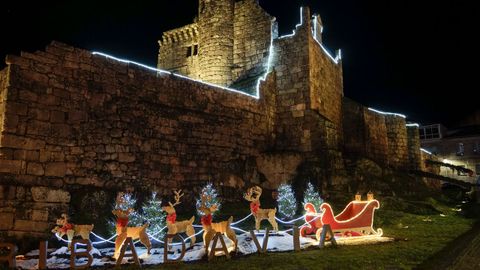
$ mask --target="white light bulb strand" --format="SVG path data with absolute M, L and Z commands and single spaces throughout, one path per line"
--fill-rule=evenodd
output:
M 159 74 L 163 74 L 170 75 L 187 80 L 203 84 L 228 91 L 247 96 L 257 99 L 259 98 L 259 94 L 257 93 L 254 95 L 249 94 L 245 92 L 239 90 L 218 85 L 194 79 L 191 78 L 186 76 L 155 68 L 136 62 L 124 59 L 119 58 L 103 53 L 94 51 L 92 54 L 101 56 L 123 63 L 136 65 L 149 70 L 152 71 L 156 72 Z
M 285 221 L 280 219 L 276 217 L 274 218 L 279 222 L 285 224 L 289 224 L 294 223 L 299 220 L 303 219 L 306 215 L 304 215 L 302 216 L 297 218 L 289 221 Z
M 231 225 L 235 225 L 234 226 L 243 222 L 253 215 L 251 212 L 250 214 L 245 217 L 242 219 L 235 222 L 231 223 Z

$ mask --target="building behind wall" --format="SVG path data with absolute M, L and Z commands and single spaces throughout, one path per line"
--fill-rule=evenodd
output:
M 480 175 L 480 125 L 474 125 L 448 129 L 444 126 L 440 124 L 420 126 L 420 132 L 421 146 L 432 153 L 438 159 L 444 163 L 464 167 L 473 173 L 455 171 L 447 167 L 441 167 L 441 173 L 442 175 L 468 182 L 475 182 L 476 175 Z

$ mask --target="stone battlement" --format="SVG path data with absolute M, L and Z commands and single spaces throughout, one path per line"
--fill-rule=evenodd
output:
M 198 27 L 196 23 L 192 23 L 194 24 L 187 25 L 183 27 L 168 31 L 163 33 L 162 38 L 163 39 L 159 41 L 159 46 L 164 46 L 168 44 L 179 42 L 192 41 L 196 40 L 198 37 Z

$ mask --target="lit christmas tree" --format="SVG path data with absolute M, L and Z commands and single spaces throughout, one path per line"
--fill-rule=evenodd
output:
M 303 203 L 304 205 L 307 203 L 312 203 L 315 207 L 315 208 L 318 212 L 320 208 L 320 206 L 323 202 L 323 200 L 320 196 L 318 192 L 313 185 L 312 185 L 310 181 L 307 185 L 307 188 L 304 193 L 304 199 Z
M 152 191 L 152 196 L 147 202 L 143 204 L 142 209 L 142 217 L 144 221 L 149 223 L 149 226 L 147 230 L 150 234 L 155 234 L 156 239 L 163 239 L 165 231 L 160 232 L 161 229 L 165 227 L 165 220 L 166 214 L 162 211 L 161 206 L 162 201 L 157 199 L 157 193 Z
M 213 215 L 220 210 L 221 204 L 219 197 L 218 199 L 218 194 L 216 189 L 215 188 L 212 183 L 207 183 L 207 184 L 202 190 L 200 196 L 204 195 L 208 197 L 209 197 L 209 201 L 206 202 L 206 207 L 210 207 L 215 204 L 217 205 L 217 211 L 213 213 Z M 201 197 L 197 199 L 196 203 L 197 213 L 199 216 L 203 216 L 205 214 L 198 209 L 201 207 Z
M 278 190 L 279 195 L 278 196 L 278 209 L 281 214 L 288 218 L 290 218 L 294 216 L 296 211 L 297 203 L 291 185 L 285 184 L 281 184 Z

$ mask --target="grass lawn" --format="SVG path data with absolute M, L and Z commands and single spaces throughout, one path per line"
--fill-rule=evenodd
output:
M 399 204 L 408 205 L 404 210 L 395 209 L 398 203 L 385 203 L 383 208 L 377 211 L 376 216 L 375 228 L 382 228 L 385 236 L 393 237 L 397 241 L 383 244 L 356 246 L 340 246 L 336 248 L 328 247 L 321 249 L 314 248 L 295 253 L 291 252 L 285 253 L 272 253 L 237 257 L 233 257 L 230 261 L 220 257 L 211 262 L 204 261 L 192 263 L 184 263 L 176 265 L 165 265 L 149 267 L 155 269 L 261 269 L 386 269 L 409 269 L 414 268 L 440 250 L 448 243 L 471 228 L 475 220 L 465 218 L 448 206 L 431 199 L 424 202 L 403 202 Z

